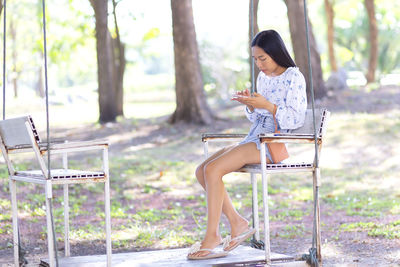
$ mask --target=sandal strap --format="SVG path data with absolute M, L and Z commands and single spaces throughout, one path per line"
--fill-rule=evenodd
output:
M 198 252 L 200 250 L 201 244 L 200 242 L 197 242 L 195 243 L 191 246 L 189 250 L 189 254 L 192 254 Z
M 206 248 L 202 248 L 201 250 L 201 243 L 199 242 L 197 242 L 190 247 L 189 252 L 188 254 L 192 254 L 197 252 L 201 252 L 204 251 L 212 253 L 213 251 L 213 249 Z
M 241 239 L 243 236 L 247 235 L 249 231 L 251 231 L 250 227 L 249 229 L 248 229 L 239 235 L 233 238 L 229 235 L 225 238 L 223 240 L 223 247 L 224 249 L 229 246 L 232 241 L 236 241 Z
M 197 251 L 201 252 L 202 251 L 213 252 L 213 249 L 209 249 L 205 248 L 204 249 L 200 249 Z

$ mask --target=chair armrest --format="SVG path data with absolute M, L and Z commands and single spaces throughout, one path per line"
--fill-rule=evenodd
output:
M 260 138 L 260 142 L 263 143 L 314 143 L 315 139 L 313 134 L 306 134 L 286 133 L 269 133 L 267 134 L 260 134 L 258 137 Z M 321 137 L 317 137 L 317 142 L 321 141 Z
M 104 140 L 93 140 L 89 141 L 76 141 L 72 142 L 56 143 L 50 143 L 50 151 L 55 154 L 63 153 L 68 152 L 75 152 L 84 151 L 97 150 L 101 150 L 105 148 L 108 148 L 109 144 L 108 141 Z M 47 143 L 42 143 L 40 146 L 41 151 L 44 153 L 48 152 L 47 151 Z
M 211 141 L 233 141 L 237 139 L 241 139 L 247 136 L 247 134 L 222 134 L 204 133 L 206 134 L 202 134 L 202 142 Z

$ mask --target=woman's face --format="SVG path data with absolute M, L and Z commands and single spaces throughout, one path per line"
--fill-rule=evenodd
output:
M 268 76 L 276 76 L 281 74 L 285 71 L 284 67 L 280 66 L 261 48 L 257 46 L 253 46 L 252 49 L 252 55 L 254 59 L 255 63 L 260 71 L 261 71 Z

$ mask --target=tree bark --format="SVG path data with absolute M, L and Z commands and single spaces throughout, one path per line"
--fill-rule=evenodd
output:
M 116 34 L 116 38 L 112 39 L 112 43 L 113 67 L 113 81 L 114 87 L 116 91 L 116 111 L 118 116 L 124 116 L 123 109 L 123 81 L 125 68 L 126 64 L 125 53 L 125 45 L 121 42 L 118 24 L 116 12 L 117 1 L 112 0 L 113 6 L 113 14 Z
M 305 25 L 303 0 L 285 0 L 287 8 L 291 37 L 296 63 L 305 77 L 307 86 L 307 93 L 308 103 L 311 103 L 311 96 L 309 72 L 308 67 L 307 44 Z M 322 75 L 321 61 L 312 29 L 312 26 L 308 18 L 309 32 L 309 37 L 311 54 L 312 76 L 314 92 L 315 98 L 321 98 L 327 95 L 326 87 L 325 87 Z
M 18 68 L 17 44 L 17 28 L 15 24 L 16 23 L 15 18 L 14 16 L 10 16 L 9 22 L 9 27 L 11 39 L 12 53 L 12 65 L 11 74 L 12 72 L 11 78 L 13 86 L 14 92 L 14 97 L 17 98 L 18 96 L 18 80 L 20 72 Z
M 325 2 L 325 9 L 327 21 L 327 31 L 328 47 L 329 59 L 331 70 L 331 72 L 336 72 L 337 70 L 337 64 L 334 49 L 334 10 L 333 8 L 334 0 L 324 0 Z
M 117 111 L 115 103 L 116 101 L 115 90 L 113 86 L 113 72 L 111 40 L 108 28 L 108 0 L 89 0 L 94 10 L 96 23 L 96 46 L 97 52 L 98 74 L 99 111 L 100 114 L 99 119 L 100 123 L 112 122 L 116 120 L 117 115 Z
M 253 37 L 259 32 L 258 19 L 258 10 L 259 0 L 253 0 L 253 9 L 252 6 L 252 0 L 249 0 L 249 56 L 250 76 L 250 80 L 253 84 L 252 74 L 251 76 L 251 72 L 253 67 L 255 80 L 254 81 L 254 89 L 256 92 L 256 83 L 257 77 L 260 71 L 257 67 L 255 63 L 253 61 L 252 55 L 251 44 Z M 252 8 L 253 10 L 253 22 L 255 23 L 252 23 Z M 254 32 L 251 31 L 253 30 Z
M 175 87 L 176 93 L 176 109 L 168 121 L 171 123 L 176 123 L 180 121 L 189 122 L 199 124 L 208 124 L 212 123 L 213 119 L 212 113 L 207 103 L 203 87 L 203 81 L 199 59 L 199 55 L 193 17 L 192 0 L 171 0 L 172 18 L 174 49 L 175 75 L 176 83 Z
M 377 23 L 375 15 L 375 9 L 374 0 L 365 0 L 365 5 L 367 12 L 369 20 L 369 27 L 370 53 L 369 58 L 368 71 L 366 75 L 367 83 L 370 83 L 375 81 L 375 72 L 377 67 L 378 59 L 378 30 Z
M 44 84 L 43 72 L 43 67 L 41 64 L 38 69 L 37 76 L 38 74 L 37 87 L 36 85 L 37 89 L 36 93 L 39 97 L 43 98 L 45 97 Z

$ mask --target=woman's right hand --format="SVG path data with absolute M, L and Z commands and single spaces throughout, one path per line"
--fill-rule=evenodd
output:
M 251 95 L 249 90 L 248 89 L 244 89 L 246 90 L 239 91 L 238 90 L 234 96 L 239 96 L 250 97 Z
M 234 94 L 233 93 L 232 100 L 235 100 L 242 103 L 241 100 L 242 100 L 251 96 L 250 91 L 248 89 L 244 89 L 246 90 L 238 91 Z
M 254 110 L 253 106 L 249 105 L 246 100 L 250 97 L 251 97 L 251 94 L 249 90 L 248 89 L 244 89 L 246 90 L 238 91 L 232 96 L 232 100 L 234 100 L 246 105 L 252 111 Z

